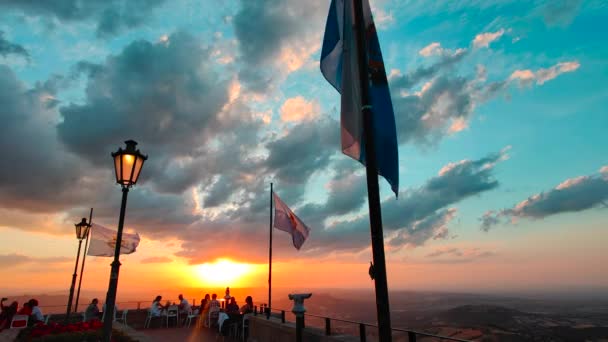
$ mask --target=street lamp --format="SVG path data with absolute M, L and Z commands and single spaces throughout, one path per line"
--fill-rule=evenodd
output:
M 147 156 L 143 155 L 136 148 L 137 143 L 132 140 L 125 141 L 126 149 L 119 148 L 118 151 L 111 154 L 114 160 L 116 182 L 122 186 L 122 199 L 115 247 L 114 260 L 111 265 L 111 271 L 108 290 L 105 305 L 105 311 L 110 314 L 105 315 L 103 334 L 103 342 L 111 342 L 112 326 L 113 322 L 116 296 L 120 266 L 119 257 L 122 241 L 122 235 L 128 191 L 130 187 L 136 184 L 144 162 L 147 160 Z
M 70 290 L 67 308 L 66 319 L 64 320 L 68 323 L 71 311 L 77 273 L 77 269 L 78 265 L 82 241 L 84 238 L 88 236 L 90 225 L 87 223 L 86 218 L 82 218 L 81 222 L 75 224 L 75 230 L 77 239 L 79 240 L 77 256 L 73 275 Z

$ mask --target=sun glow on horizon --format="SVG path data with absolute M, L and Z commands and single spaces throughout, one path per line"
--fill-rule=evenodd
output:
M 229 259 L 218 259 L 212 263 L 205 263 L 195 266 L 196 273 L 201 282 L 208 286 L 218 286 L 222 287 L 227 286 L 241 286 L 247 284 L 242 284 L 243 280 L 254 273 L 256 273 L 256 266 L 251 264 L 235 262 Z

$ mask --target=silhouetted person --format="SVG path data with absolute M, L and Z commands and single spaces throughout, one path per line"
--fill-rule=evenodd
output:
M 10 306 L 4 306 L 3 302 L 7 300 L 7 298 L 6 298 L 2 298 L 2 300 L 0 304 L 2 311 L 0 314 L 0 331 L 4 329 L 9 327 L 14 315 L 17 313 L 18 309 L 18 303 L 17 301 L 13 301 Z
M 240 308 L 240 311 L 242 314 L 253 313 L 254 309 L 252 297 L 251 296 L 247 296 L 245 300 L 245 304 Z
M 99 314 L 100 312 L 98 306 L 98 299 L 94 298 L 85 311 L 85 315 L 84 320 L 87 322 L 99 319 Z

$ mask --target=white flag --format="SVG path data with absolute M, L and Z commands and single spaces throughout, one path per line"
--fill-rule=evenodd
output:
M 94 223 L 91 228 L 91 233 L 90 242 L 87 255 L 96 256 L 102 256 L 113 257 L 115 252 L 116 240 L 117 232 Z M 137 233 L 133 234 L 125 233 L 123 231 L 121 242 L 120 254 L 130 254 L 136 251 L 136 249 L 140 241 L 140 237 Z
M 275 207 L 274 222 L 274 228 L 285 231 L 291 234 L 294 246 L 299 250 L 308 236 L 310 230 L 282 201 L 273 191 Z

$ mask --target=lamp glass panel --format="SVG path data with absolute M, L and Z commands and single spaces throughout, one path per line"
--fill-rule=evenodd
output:
M 125 185 L 129 185 L 132 184 L 131 178 L 134 165 L 136 160 L 136 156 L 131 154 L 124 154 L 121 156 L 122 164 L 122 168 L 121 183 Z
M 135 168 L 133 174 L 132 182 L 134 185 L 137 181 L 143 165 L 144 161 L 145 160 L 139 154 L 136 158 L 136 162 L 134 166 Z
M 121 177 L 120 177 L 122 173 L 121 168 L 120 159 L 121 161 L 121 156 L 122 155 L 118 154 L 114 156 L 114 162 L 116 178 L 117 183 L 122 183 L 121 181 Z

